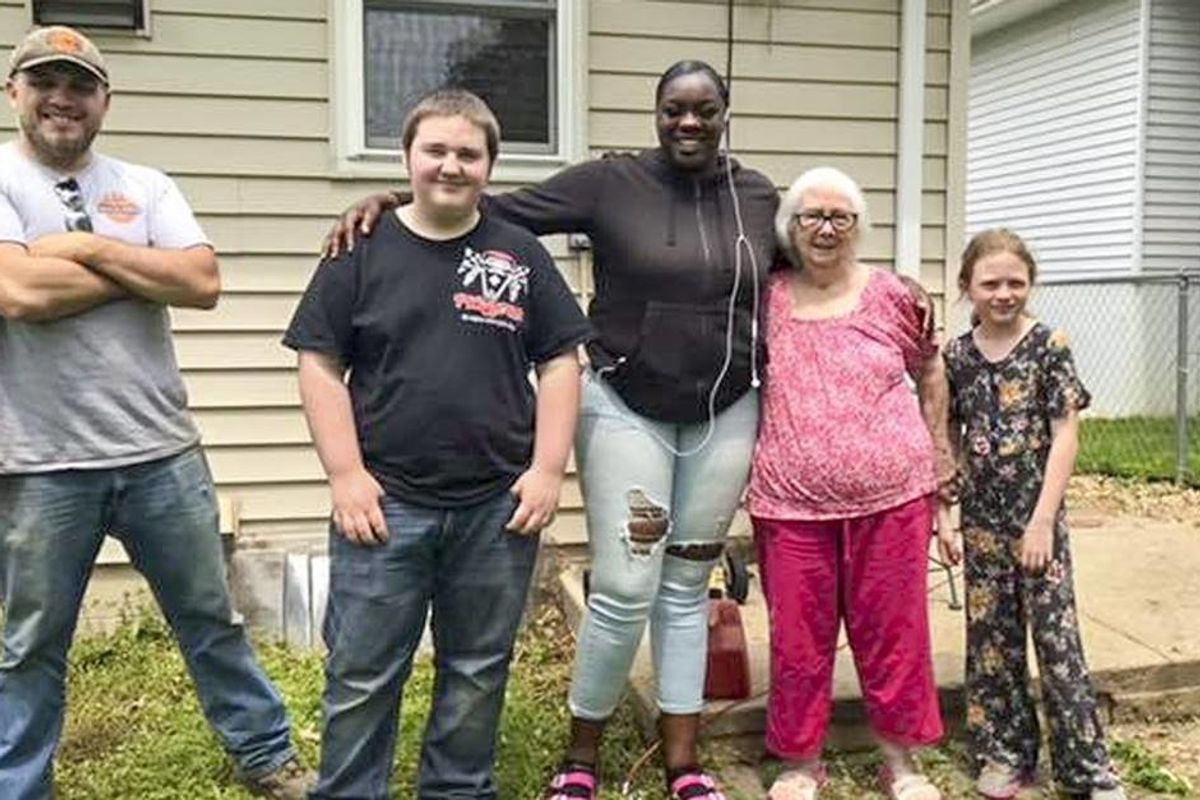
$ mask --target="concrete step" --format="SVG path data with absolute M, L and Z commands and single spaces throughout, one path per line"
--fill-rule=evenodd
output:
M 1178 688 L 1154 690 L 1130 693 L 1116 693 L 1108 696 L 1107 712 L 1111 720 L 1119 722 L 1149 722 L 1183 720 L 1193 718 L 1200 714 L 1200 684 Z

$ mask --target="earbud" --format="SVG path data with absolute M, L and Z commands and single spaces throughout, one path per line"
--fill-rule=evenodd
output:
M 729 137 L 730 135 L 728 126 L 731 118 L 731 108 L 727 105 L 723 114 L 722 130 L 718 145 L 719 150 L 724 154 L 728 154 L 729 148 Z

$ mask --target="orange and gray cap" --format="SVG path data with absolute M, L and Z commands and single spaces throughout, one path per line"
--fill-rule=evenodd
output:
M 59 61 L 70 62 L 90 72 L 107 85 L 109 81 L 107 67 L 99 50 L 89 39 L 73 29 L 65 26 L 50 26 L 33 30 L 17 45 L 11 57 L 9 74 L 10 78 L 18 72 L 39 65 Z

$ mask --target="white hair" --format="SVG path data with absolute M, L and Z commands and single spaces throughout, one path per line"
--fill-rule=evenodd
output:
M 780 248 L 795 265 L 799 266 L 799 258 L 791 241 L 790 228 L 794 214 L 798 211 L 804 194 L 815 189 L 821 189 L 834 192 L 845 198 L 859 219 L 854 235 L 857 239 L 870 228 L 869 213 L 864 195 L 857 182 L 836 167 L 822 166 L 807 170 L 793 182 L 782 198 L 775 219 L 775 230 L 777 242 Z

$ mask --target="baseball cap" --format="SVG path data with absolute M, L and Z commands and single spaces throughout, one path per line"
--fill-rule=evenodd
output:
M 73 29 L 65 26 L 51 26 L 34 29 L 17 45 L 11 57 L 9 74 L 10 78 L 19 71 L 39 65 L 57 61 L 66 61 L 77 65 L 87 70 L 107 85 L 109 81 L 106 65 L 98 48 L 87 38 Z

